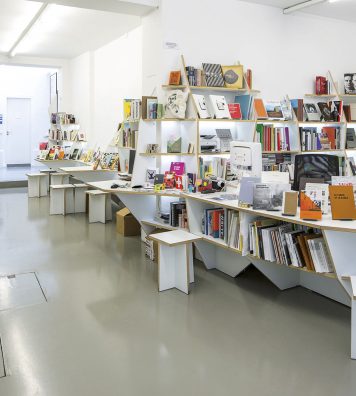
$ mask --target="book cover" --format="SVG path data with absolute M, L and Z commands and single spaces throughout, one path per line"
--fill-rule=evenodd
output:
M 304 118 L 303 101 L 303 99 L 291 99 L 290 101 L 294 112 L 296 116 L 298 121 L 302 122 Z
M 307 191 L 300 191 L 300 218 L 307 220 L 322 220 L 322 212 L 321 207 L 322 203 L 321 194 L 319 190 L 311 190 Z
M 331 109 L 328 103 L 324 102 L 318 102 L 317 105 L 319 109 L 321 116 L 321 120 L 324 121 L 333 121 L 333 116 L 331 112 Z
M 219 95 L 209 95 L 210 100 L 212 107 L 214 111 L 215 118 L 220 119 L 229 119 L 231 118 L 228 106 L 226 100 L 225 96 Z
M 328 93 L 328 85 L 326 77 L 322 76 L 316 76 L 315 87 L 315 91 L 316 95 L 323 95 Z
M 284 193 L 290 191 L 292 186 L 288 183 L 271 183 L 270 186 L 270 191 L 271 197 L 270 206 L 267 210 L 278 211 L 282 210 L 283 206 L 283 199 Z
M 284 191 L 283 194 L 283 202 L 282 206 L 283 206 L 282 212 L 284 215 L 291 216 L 295 216 L 297 212 L 298 202 L 298 195 L 299 195 L 297 191 Z
M 354 193 L 352 185 L 333 185 L 329 187 L 330 201 L 331 207 L 332 219 L 335 220 L 356 220 L 356 213 Z
M 228 108 L 232 119 L 236 119 L 240 120 L 242 119 L 242 115 L 241 108 L 239 103 L 230 103 L 232 104 L 228 104 Z
M 193 94 L 193 96 L 197 109 L 199 116 L 199 118 L 204 119 L 212 118 L 207 107 L 206 103 L 206 99 L 204 95 Z
M 308 121 L 320 121 L 320 115 L 316 106 L 314 103 L 304 103 L 304 108 L 306 115 Z
M 261 183 L 256 183 L 255 185 L 254 183 L 253 198 L 253 209 L 258 210 L 268 210 L 271 206 L 271 197 L 270 186 L 269 184 Z
M 269 119 L 274 119 L 283 120 L 284 118 L 281 106 L 281 103 L 276 101 L 265 101 L 264 103 L 267 114 Z
M 268 115 L 264 104 L 262 99 L 257 98 L 256 97 L 254 101 L 254 105 L 256 116 L 256 118 L 260 120 L 263 120 L 268 118 Z
M 241 65 L 233 65 L 231 66 L 222 66 L 222 70 L 225 83 L 225 86 L 229 88 L 240 89 L 244 88 L 244 81 L 243 66 Z
M 183 162 L 171 162 L 170 168 L 170 172 L 175 174 L 181 176 L 185 173 L 185 163 Z
M 177 71 L 171 71 L 169 77 L 169 85 L 180 85 L 181 79 L 181 71 L 179 70 Z
M 353 128 L 347 128 L 346 137 L 346 147 L 347 149 L 351 149 L 356 148 L 356 138 L 355 129 Z
M 182 139 L 181 137 L 167 141 L 167 153 L 181 153 Z
M 237 95 L 239 96 L 235 96 L 234 103 L 236 103 L 240 104 L 241 111 L 242 115 L 242 119 L 247 120 L 249 119 L 250 112 L 251 110 L 250 108 L 251 104 L 251 100 L 254 98 L 250 95 Z
M 254 185 L 261 182 L 261 179 L 258 177 L 242 177 L 241 179 L 240 186 L 239 197 L 238 197 L 240 202 L 251 205 L 253 204 L 254 190 Z
M 202 64 L 204 72 L 205 78 L 205 79 L 207 86 L 214 87 L 224 87 L 225 83 L 222 71 L 221 65 L 219 64 L 204 63 Z
M 329 195 L 329 191 L 328 189 L 329 185 L 324 183 L 306 183 L 305 186 L 305 190 L 306 192 L 315 190 L 319 190 L 320 192 L 322 214 L 327 214 L 328 212 Z

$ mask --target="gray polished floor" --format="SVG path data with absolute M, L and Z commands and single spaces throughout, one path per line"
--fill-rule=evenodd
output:
M 356 362 L 350 361 L 350 309 L 301 288 L 281 292 L 255 271 L 248 271 L 235 280 L 215 271 L 206 272 L 201 265 L 196 264 L 196 281 L 191 294 L 187 296 L 175 290 L 157 294 L 155 265 L 146 258 L 139 238 L 117 236 L 114 224 L 89 224 L 84 215 L 48 216 L 48 198 L 28 200 L 25 190 L 0 190 L 0 275 L 35 272 L 49 301 L 0 312 L 0 328 L 8 377 L 0 379 L 0 396 L 164 396 L 169 395 L 210 396 L 287 396 L 351 396 L 356 394 Z

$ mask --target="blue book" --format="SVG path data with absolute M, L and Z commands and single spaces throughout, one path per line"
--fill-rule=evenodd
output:
M 235 100 L 234 103 L 239 103 L 240 105 L 242 115 L 242 119 L 247 120 L 249 117 L 251 102 L 252 96 L 250 95 L 238 95 L 240 96 L 235 96 Z

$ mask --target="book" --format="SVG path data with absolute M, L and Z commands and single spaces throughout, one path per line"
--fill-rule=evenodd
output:
M 265 101 L 264 103 L 267 114 L 269 119 L 283 120 L 284 118 L 281 106 L 281 103 L 276 101 Z
M 271 206 L 271 195 L 270 188 L 269 184 L 263 183 L 256 183 L 255 185 L 254 183 L 253 196 L 253 209 L 256 210 L 268 210 Z
M 220 64 L 202 63 L 203 68 L 205 77 L 206 85 L 212 87 L 224 87 L 225 83 L 221 66 Z
M 329 202 L 329 191 L 328 189 L 329 185 L 325 183 L 306 183 L 305 186 L 305 191 L 307 192 L 315 190 L 319 190 L 321 195 L 317 194 L 320 196 L 321 202 L 321 206 L 322 214 L 327 214 L 328 212 L 329 206 L 328 208 Z
M 303 122 L 304 118 L 304 112 L 303 99 L 292 99 L 290 100 L 292 107 L 292 108 L 299 122 Z
M 234 103 L 236 104 L 240 104 L 240 107 L 242 115 L 242 119 L 244 120 L 248 120 L 252 118 L 252 113 L 251 115 L 253 108 L 252 104 L 253 102 L 253 96 L 251 95 L 237 95 L 239 96 L 235 96 Z
M 289 127 L 276 127 L 272 124 L 256 124 L 256 140 L 261 143 L 263 151 L 290 151 L 290 144 Z
M 313 103 L 305 103 L 303 104 L 306 115 L 307 121 L 320 121 L 320 114 L 315 104 Z
M 317 105 L 319 109 L 321 116 L 321 120 L 324 121 L 333 121 L 334 119 L 329 104 L 325 102 L 318 102 Z
M 288 183 L 271 183 L 269 184 L 270 188 L 270 192 L 271 200 L 269 208 L 266 210 L 278 211 L 282 210 L 283 206 L 283 201 L 284 193 L 290 191 L 292 186 Z
M 329 93 L 328 90 L 328 82 L 325 76 L 316 76 L 315 85 L 315 94 L 318 95 L 324 95 Z
M 243 66 L 241 65 L 233 65 L 231 66 L 221 66 L 224 79 L 226 87 L 231 88 L 238 89 L 242 89 L 244 86 L 244 79 Z
M 254 185 L 261 182 L 261 179 L 258 177 L 246 177 L 246 176 L 241 178 L 240 184 L 239 199 L 240 202 L 251 205 L 253 204 L 254 189 Z
M 177 71 L 171 71 L 169 77 L 169 85 L 180 85 L 181 81 L 181 71 L 179 70 Z
M 227 104 L 225 96 L 219 95 L 209 95 L 209 96 L 214 113 L 216 119 L 229 119 L 231 118 L 229 110 Z
M 268 118 L 268 114 L 266 110 L 265 105 L 262 99 L 256 98 L 254 100 L 254 107 L 257 119 L 266 119 Z
M 283 194 L 283 202 L 282 207 L 283 207 L 282 211 L 283 215 L 290 216 L 295 216 L 297 212 L 298 202 L 298 192 L 294 191 L 284 191 Z
M 330 199 L 332 218 L 334 220 L 356 220 L 356 212 L 353 185 L 330 185 L 329 188 Z
M 147 119 L 151 118 L 150 117 L 150 113 L 149 106 L 152 106 L 152 103 L 157 103 L 158 101 L 157 97 L 153 96 L 143 96 L 141 101 L 142 105 L 141 114 L 142 112 L 142 118 Z
M 344 93 L 347 94 L 352 95 L 356 94 L 356 87 L 353 80 L 353 77 L 356 73 L 345 73 L 344 76 Z
M 180 176 L 184 174 L 185 172 L 185 163 L 183 162 L 171 162 L 170 168 L 170 172 L 177 174 L 175 175 L 180 175 Z
M 322 220 L 322 211 L 321 207 L 322 203 L 322 198 L 320 190 L 316 189 L 315 190 L 301 191 L 300 194 L 300 218 L 306 220 Z
M 292 120 L 293 118 L 293 112 L 292 108 L 291 103 L 289 100 L 285 99 L 283 99 L 280 103 L 281 108 L 284 120 Z
M 346 135 L 346 148 L 348 149 L 352 149 L 356 148 L 356 138 L 355 129 L 350 127 L 351 128 L 347 128 Z
M 241 108 L 239 103 L 229 103 L 228 106 L 228 110 L 229 108 L 230 115 L 232 119 L 236 119 L 240 120 L 242 119 L 242 115 Z
M 155 178 L 157 171 L 156 169 L 146 169 L 146 182 L 152 185 L 154 184 L 155 180 Z
M 193 98 L 195 102 L 199 117 L 199 118 L 204 119 L 212 118 L 207 107 L 206 103 L 206 99 L 204 95 L 193 94 Z

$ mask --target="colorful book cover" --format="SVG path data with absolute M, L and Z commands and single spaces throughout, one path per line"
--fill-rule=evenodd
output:
M 228 108 L 232 119 L 236 119 L 241 120 L 242 118 L 241 108 L 239 103 L 230 103 L 232 104 L 228 104 Z
M 356 219 L 356 212 L 354 194 L 352 185 L 333 185 L 329 187 L 329 191 L 331 207 L 332 217 L 333 220 L 352 220 Z
M 307 220 L 322 220 L 322 203 L 321 194 L 320 190 L 311 190 L 307 191 L 300 191 L 300 218 Z
M 170 168 L 170 172 L 180 176 L 184 174 L 185 172 L 185 163 L 183 162 L 171 162 Z

